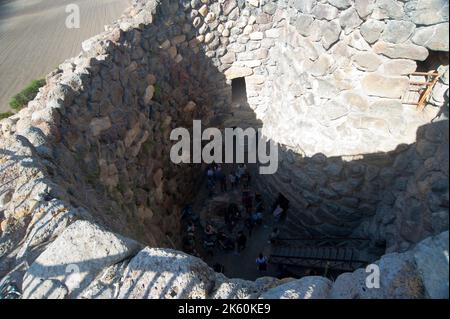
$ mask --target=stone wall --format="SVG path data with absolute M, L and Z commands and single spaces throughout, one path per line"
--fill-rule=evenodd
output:
M 132 5 L 118 22 L 107 27 L 105 32 L 83 43 L 83 53 L 65 62 L 47 77 L 47 84 L 29 106 L 11 118 L 1 121 L 0 150 L 0 276 L 8 275 L 33 290 L 36 278 L 47 278 L 46 284 L 63 296 L 80 297 L 69 284 L 49 270 L 38 266 L 71 237 L 72 229 L 78 227 L 96 242 L 98 225 L 152 247 L 178 247 L 179 209 L 195 195 L 196 180 L 200 173 L 198 167 L 173 165 L 169 159 L 171 129 L 180 126 L 190 127 L 193 119 L 202 119 L 204 126 L 226 118 L 231 106 L 231 79 L 246 77 L 249 107 L 263 124 L 264 134 L 283 145 L 281 167 L 277 174 L 263 179 L 261 184 L 270 197 L 282 191 L 291 199 L 290 221 L 292 235 L 359 235 L 386 242 L 390 251 L 407 250 L 420 240 L 448 229 L 448 132 L 448 121 L 428 124 L 440 109 L 430 104 L 422 114 L 398 101 L 406 89 L 407 74 L 432 50 L 449 51 L 439 34 L 448 26 L 448 16 L 440 0 L 402 2 L 393 0 L 331 1 L 210 1 L 206 0 L 176 1 L 134 0 Z M 101 271 L 128 265 L 121 262 L 130 258 L 142 248 L 136 242 L 120 236 L 113 240 L 111 250 L 105 244 L 112 234 L 98 243 L 108 255 L 92 254 L 92 264 L 71 253 L 81 248 L 76 240 L 60 258 L 72 260 L 92 271 L 83 284 L 91 283 Z M 444 110 L 448 99 L 448 69 L 440 68 L 444 75 L 430 101 Z M 146 277 L 153 260 L 141 256 L 154 254 L 145 249 L 136 261 Z M 209 296 L 211 279 L 200 283 L 200 296 Z M 415 142 L 416 128 L 425 125 L 417 134 L 417 142 L 409 146 L 396 145 Z M 270 285 L 261 290 L 256 282 L 259 297 Z M 135 297 L 149 297 L 139 293 Z

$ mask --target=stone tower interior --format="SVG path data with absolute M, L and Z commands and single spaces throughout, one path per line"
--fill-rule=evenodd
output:
M 441 34 L 448 32 L 448 1 L 344 0 L 191 0 L 135 0 L 123 17 L 100 34 L 83 42 L 83 51 L 47 76 L 47 84 L 27 107 L 9 119 L 0 121 L 0 215 L 2 222 L 0 246 L 0 278 L 13 278 L 22 288 L 24 297 L 212 298 L 273 297 L 268 291 L 299 280 L 317 280 L 318 294 L 339 298 L 435 297 L 443 293 L 432 278 L 420 275 L 426 267 L 419 247 L 448 241 L 448 41 Z M 209 222 L 218 230 L 227 229 L 224 218 L 231 202 L 242 207 L 242 186 L 224 192 L 217 184 L 212 194 L 208 194 L 206 164 L 174 164 L 170 159 L 172 130 L 181 126 L 193 132 L 193 120 L 201 120 L 203 127 L 255 129 L 278 146 L 278 170 L 273 174 L 258 174 L 259 163 L 247 163 L 251 178 L 249 190 L 260 195 L 264 203 L 264 221 L 248 239 L 248 250 L 238 254 L 215 247 L 211 255 L 200 238 L 187 254 L 196 253 L 211 266 L 224 264 L 227 278 L 191 256 L 183 253 L 188 222 L 181 217 L 188 206 L 196 215 L 197 239 Z M 392 278 L 421 277 L 417 286 L 405 285 L 392 292 L 393 280 L 383 283 L 385 288 L 375 293 L 360 290 L 365 265 L 381 260 L 383 267 L 394 264 L 412 272 L 397 271 Z M 423 109 L 416 106 L 424 89 L 415 92 L 412 82 L 427 82 L 430 70 L 440 74 Z M 63 266 L 51 266 L 75 263 L 84 275 L 74 285 Z M 258 272 L 253 262 L 262 251 L 272 262 L 267 273 Z M 430 13 L 416 3 L 445 3 L 447 12 Z M 157 268 L 177 275 L 171 279 L 147 275 Z M 273 221 L 273 210 L 278 205 L 285 207 L 282 221 Z M 228 234 L 233 237 L 241 230 L 246 231 L 244 216 Z M 266 242 L 275 226 L 281 232 L 275 245 Z M 159 291 L 137 287 L 139 282 L 160 287 Z M 237 168 L 235 164 L 223 164 L 226 175 Z M 103 231 L 113 234 L 97 239 Z M 351 285 L 344 276 L 354 276 Z M 114 274 L 108 282 L 104 274 Z

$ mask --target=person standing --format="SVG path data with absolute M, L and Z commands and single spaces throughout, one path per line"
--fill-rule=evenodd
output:
M 267 271 L 267 265 L 268 261 L 267 257 L 264 256 L 261 252 L 256 260 L 257 267 L 258 271 L 262 272 Z
M 242 231 L 239 231 L 238 236 L 236 241 L 237 245 L 237 251 L 238 253 L 245 249 L 246 247 L 247 238 Z

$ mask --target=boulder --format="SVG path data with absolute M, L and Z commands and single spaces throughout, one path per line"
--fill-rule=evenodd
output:
M 413 34 L 416 27 L 414 23 L 407 21 L 403 21 L 389 20 L 386 24 L 384 31 L 381 37 L 381 39 L 387 42 L 397 44 L 406 42 Z
M 378 20 L 389 19 L 400 20 L 404 17 L 405 13 L 403 8 L 403 4 L 401 2 L 394 0 L 377 0 L 374 5 L 374 8 L 371 17 Z
M 448 257 L 449 249 L 449 232 L 447 231 L 436 236 L 427 238 L 418 244 L 414 249 L 414 256 L 418 271 L 419 272 L 424 284 L 426 295 L 428 298 L 439 299 L 449 299 L 449 261 Z
M 61 235 L 47 247 L 45 251 L 37 258 L 24 275 L 23 286 L 23 298 L 46 298 L 53 291 L 44 289 L 41 285 L 48 280 L 53 280 L 52 285 L 48 282 L 44 285 L 51 288 L 56 281 L 60 282 L 57 287 L 64 285 L 67 289 L 70 298 L 77 298 L 102 269 L 121 261 L 135 254 L 140 246 L 134 241 L 112 233 L 88 221 L 79 220 L 67 227 Z M 62 296 L 66 294 L 59 288 Z
M 241 279 L 227 279 L 224 275 L 220 274 L 216 274 L 215 286 L 211 295 L 210 298 L 215 299 L 251 299 L 260 294 L 260 292 L 257 288 L 255 282 Z
M 342 10 L 349 8 L 352 4 L 353 3 L 349 0 L 328 0 L 328 4 L 329 3 L 335 7 Z
M 385 24 L 384 22 L 372 19 L 369 19 L 361 25 L 360 32 L 363 37 L 367 42 L 371 44 L 376 42 L 380 37 L 385 28 Z
M 374 96 L 396 99 L 401 98 L 408 88 L 409 86 L 409 80 L 407 77 L 403 77 L 397 76 L 398 77 L 380 75 L 382 74 L 371 73 L 366 75 L 365 76 L 362 81 L 362 85 L 363 89 L 367 95 Z
M 371 268 L 363 269 L 359 269 L 352 273 L 344 273 L 337 278 L 330 292 L 330 297 L 334 299 L 419 299 L 424 297 L 424 289 L 422 281 L 417 271 L 414 259 L 411 253 L 393 253 L 385 255 L 378 261 L 373 264 Z
M 390 58 L 395 59 L 409 59 L 413 60 L 424 61 L 428 57 L 429 53 L 427 49 L 422 46 L 416 45 L 412 43 L 407 42 L 402 44 L 393 44 L 382 41 L 378 41 L 373 47 L 374 52 L 378 54 L 382 54 Z
M 225 74 L 226 78 L 230 80 L 241 77 L 245 77 L 253 74 L 253 70 L 251 68 L 245 67 L 232 67 L 225 71 Z
M 382 73 L 386 75 L 394 75 L 392 76 L 401 75 L 407 75 L 412 73 L 416 71 L 417 67 L 417 63 L 416 62 L 412 60 L 402 59 L 393 59 L 395 60 L 390 60 L 382 64 Z
M 449 22 L 431 26 L 423 27 L 417 29 L 413 36 L 412 41 L 416 44 L 427 48 L 434 51 L 442 51 L 449 52 L 449 36 L 448 38 L 449 30 Z
M 336 18 L 338 14 L 339 10 L 335 7 L 328 4 L 324 4 L 320 3 L 313 8 L 311 13 L 316 19 L 323 20 L 328 20 L 330 21 Z
M 417 25 L 432 25 L 444 22 L 448 22 L 449 4 L 448 0 L 418 0 L 413 2 L 411 6 L 406 6 L 406 12 L 409 17 L 411 21 Z
M 93 119 L 90 124 L 90 128 L 93 136 L 97 136 L 101 134 L 104 131 L 110 128 L 111 128 L 112 125 L 109 117 L 107 115 L 106 117 L 98 118 Z
M 213 289 L 215 280 L 215 272 L 205 264 L 201 259 L 170 249 L 157 249 L 147 247 L 139 252 L 135 257 L 131 259 L 126 269 L 118 295 L 119 299 L 198 299 L 204 299 L 208 297 L 208 293 Z
M 370 15 L 373 11 L 373 6 L 375 2 L 375 0 L 355 0 L 355 8 L 361 18 L 363 18 L 363 19 Z
M 360 18 L 357 12 L 354 8 L 350 8 L 340 13 L 339 22 L 342 28 L 348 33 L 349 30 L 352 30 L 359 26 L 363 22 Z
M 298 280 L 295 280 L 268 290 L 261 295 L 259 299 L 324 299 L 328 298 L 328 295 L 332 285 L 332 282 L 328 279 L 324 277 L 314 276 L 310 276 L 308 277 L 304 277 Z
M 357 68 L 366 71 L 376 71 L 381 64 L 382 64 L 382 60 L 381 57 L 373 53 L 367 52 L 363 52 L 365 53 L 359 53 L 355 55 L 354 55 L 352 59 Z

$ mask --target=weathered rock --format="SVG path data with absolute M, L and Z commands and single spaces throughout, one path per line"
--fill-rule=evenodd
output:
M 438 299 L 448 299 L 449 295 L 448 276 L 449 278 L 448 266 L 449 268 L 448 252 L 449 250 L 448 231 L 446 231 L 437 236 L 428 238 L 417 245 L 414 250 L 414 256 L 417 266 L 418 271 L 422 278 L 426 294 L 429 298 Z
M 370 15 L 373 11 L 373 5 L 375 2 L 375 0 L 355 0 L 355 8 L 361 18 L 365 18 Z
M 445 0 L 419 0 L 412 3 L 407 13 L 410 18 L 412 22 L 418 25 L 432 25 L 443 22 L 448 22 L 449 3 Z
M 405 93 L 409 86 L 409 81 L 407 77 L 389 77 L 378 74 L 373 73 L 366 75 L 363 79 L 362 86 L 366 94 L 373 96 L 376 96 L 396 99 L 402 97 L 404 93 Z
M 87 221 L 77 221 L 71 225 L 52 243 L 45 250 L 28 269 L 24 277 L 23 286 L 23 294 L 25 298 L 45 298 L 47 293 L 53 292 L 39 288 L 43 281 L 47 280 L 56 280 L 66 287 L 70 297 L 75 298 L 82 292 L 101 270 L 134 254 L 139 248 L 139 244 L 131 240 L 109 232 Z
M 112 125 L 109 117 L 105 116 L 107 117 L 93 119 L 90 124 L 91 131 L 93 136 L 97 136 L 101 134 L 104 131 L 110 128 L 111 128 Z
M 384 63 L 382 67 L 383 69 L 382 73 L 388 75 L 407 75 L 412 73 L 416 71 L 417 66 L 416 62 L 412 60 L 402 59 L 397 59 L 393 60 L 390 60 Z
M 376 54 L 367 52 L 368 53 L 361 53 L 354 55 L 352 59 L 353 61 L 359 69 L 367 71 L 376 71 L 378 68 L 382 63 L 382 59 L 377 55 Z
M 341 26 L 346 32 L 347 33 L 352 30 L 359 26 L 363 21 L 362 21 L 354 8 L 350 8 L 340 13 L 339 22 Z
M 136 256 L 131 259 L 126 269 L 119 292 L 118 298 L 139 299 L 176 299 L 180 298 L 187 299 L 207 298 L 214 285 L 215 273 L 201 260 L 183 253 L 168 249 L 159 249 L 145 248 L 139 252 Z
M 434 51 L 449 51 L 449 41 L 448 37 L 449 31 L 449 22 L 443 23 L 432 26 L 418 28 L 414 34 L 412 41 L 416 44 L 427 48 Z
M 310 277 L 304 277 L 276 287 L 269 290 L 263 293 L 260 297 L 262 299 L 327 299 L 332 283 L 330 280 L 323 277 L 316 277 L 312 276 Z
M 312 10 L 312 15 L 316 17 L 314 18 L 328 20 L 330 21 L 336 18 L 338 14 L 338 10 L 336 7 L 326 4 L 318 3 Z
M 375 19 L 381 20 L 390 18 L 391 19 L 401 20 L 405 15 L 403 5 L 395 0 L 377 0 L 374 5 L 374 8 L 371 17 Z
M 342 10 L 345 9 L 349 8 L 352 4 L 350 0 L 328 0 L 328 4 L 329 3 L 335 7 Z
M 397 44 L 392 44 L 382 41 L 378 41 L 373 47 L 374 52 L 378 54 L 382 54 L 390 58 L 395 59 L 409 59 L 413 60 L 424 61 L 428 56 L 428 51 L 426 48 L 411 43 Z
M 386 22 L 387 23 L 383 33 L 381 39 L 387 42 L 398 44 L 399 43 L 403 43 L 409 39 L 413 34 L 416 27 L 414 23 L 406 21 L 401 21 L 391 20 Z
M 225 71 L 225 75 L 229 80 L 241 77 L 245 77 L 253 74 L 253 70 L 251 68 L 245 67 L 232 67 Z
M 368 20 L 362 24 L 360 30 L 361 34 L 368 43 L 375 43 L 380 37 L 385 28 L 385 24 L 384 22 L 372 19 Z

